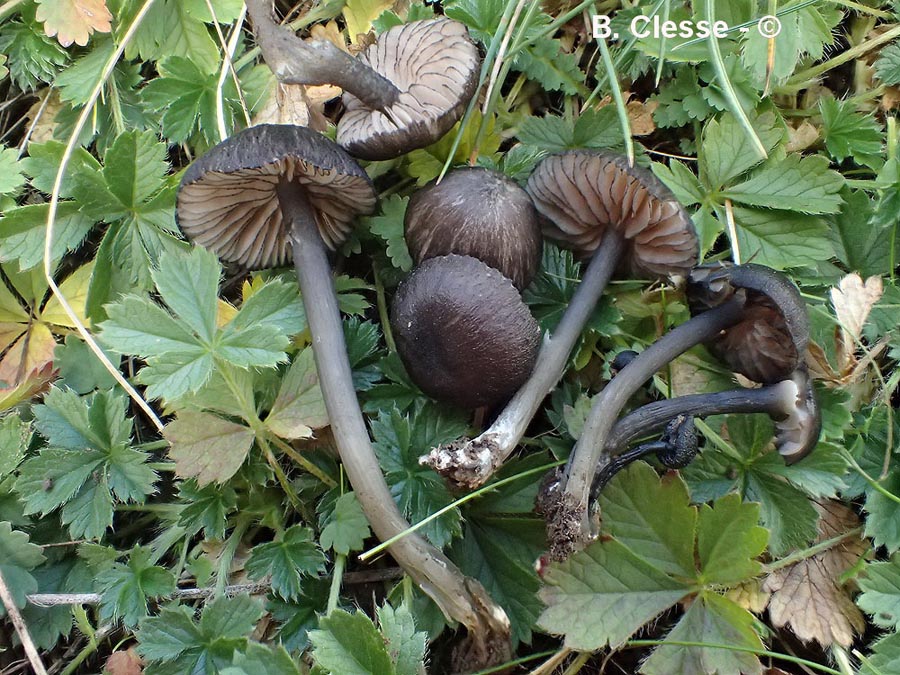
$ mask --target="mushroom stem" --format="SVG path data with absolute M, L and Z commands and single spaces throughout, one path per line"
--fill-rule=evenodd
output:
M 458 484 L 474 489 L 484 483 L 515 449 L 544 399 L 554 388 L 564 373 L 570 353 L 614 272 L 624 248 L 624 240 L 620 235 L 611 233 L 604 239 L 590 261 L 582 279 L 562 317 L 552 334 L 545 337 L 533 369 L 527 381 L 516 393 L 490 427 L 473 440 L 438 447 L 420 461 L 431 465 L 443 475 Z
M 373 449 L 353 384 L 338 304 L 325 245 L 319 234 L 314 213 L 302 189 L 297 183 L 283 181 L 277 189 L 281 211 L 290 233 L 294 260 L 311 336 L 315 362 L 331 428 L 342 463 L 369 523 L 378 538 L 384 541 L 409 529 L 390 492 Z M 390 553 L 419 586 L 436 602 L 446 616 L 465 625 L 476 642 L 476 648 L 487 654 L 492 642 L 509 638 L 509 622 L 503 610 L 497 606 L 478 582 L 464 576 L 445 555 L 416 533 L 400 539 L 389 548 Z
M 786 417 L 797 394 L 797 386 L 792 380 L 785 380 L 775 384 L 753 389 L 737 389 L 713 393 L 688 395 L 650 403 L 640 407 L 616 422 L 608 437 L 601 463 L 611 457 L 620 455 L 629 444 L 638 437 L 650 434 L 664 426 L 671 419 L 679 415 L 689 415 L 701 418 L 714 415 L 741 413 L 766 413 L 777 421 Z
M 551 555 L 564 560 L 572 552 L 577 544 L 589 540 L 594 534 L 590 519 L 589 509 L 590 489 L 598 462 L 604 453 L 608 436 L 619 413 L 630 398 L 643 384 L 668 363 L 695 345 L 710 340 L 726 328 L 738 322 L 742 318 L 745 301 L 741 293 L 717 307 L 701 314 L 675 328 L 654 343 L 621 370 L 595 398 L 579 439 L 570 456 L 559 485 L 561 501 L 548 514 L 548 536 L 551 543 Z
M 282 84 L 299 84 L 314 85 L 333 84 L 354 95 L 371 108 L 384 111 L 398 100 L 400 92 L 392 82 L 358 59 L 345 52 L 328 40 L 316 39 L 305 41 L 297 37 L 290 29 L 275 22 L 272 17 L 272 4 L 270 0 L 246 0 L 247 9 L 254 24 L 257 42 L 268 66 Z

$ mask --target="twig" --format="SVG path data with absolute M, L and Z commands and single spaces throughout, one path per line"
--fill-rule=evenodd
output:
M 46 675 L 47 672 L 29 633 L 24 620 L 3 577 L 2 572 L 0 572 L 0 599 L 5 607 L 22 644 L 31 665 L 36 675 Z
M 102 595 L 98 593 L 71 593 L 69 594 L 32 594 L 26 596 L 28 602 L 40 607 L 48 607 L 64 605 L 95 605 L 101 603 Z M 215 588 L 211 587 L 195 588 L 178 589 L 166 597 L 170 599 L 187 600 L 205 598 L 215 594 Z M 270 587 L 270 583 L 250 583 L 226 586 L 223 591 L 227 597 L 244 593 L 255 594 L 266 592 Z

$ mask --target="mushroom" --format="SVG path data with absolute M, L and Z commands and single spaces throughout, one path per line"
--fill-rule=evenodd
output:
M 451 171 L 438 183 L 433 181 L 411 196 L 404 219 L 406 242 L 416 265 L 431 257 L 454 254 L 471 256 L 502 272 L 520 291 L 531 282 L 540 264 L 542 239 L 538 214 L 530 197 L 517 183 L 501 173 L 480 167 L 468 167 Z
M 531 371 L 540 344 L 540 328 L 511 282 L 499 272 L 473 257 L 452 254 L 424 260 L 398 288 L 393 301 L 391 325 L 399 354 L 412 380 L 427 394 L 440 401 L 468 409 L 493 406 L 504 401 L 515 392 Z
M 649 172 L 629 165 L 623 156 L 589 150 L 574 150 L 545 158 L 538 164 L 525 186 L 544 219 L 544 234 L 591 258 L 580 284 L 555 330 L 545 339 L 530 377 L 488 429 L 475 439 L 460 441 L 434 449 L 419 461 L 443 468 L 441 474 L 459 485 L 474 488 L 484 483 L 514 450 L 545 397 L 550 393 L 564 373 L 568 358 L 606 285 L 616 270 L 654 278 L 685 275 L 698 260 L 698 240 L 689 217 L 670 191 Z
M 804 303 L 796 287 L 784 276 L 766 267 L 750 264 L 733 266 L 721 264 L 700 266 L 691 273 L 687 286 L 689 301 L 696 315 L 655 342 L 620 371 L 595 398 L 581 434 L 559 479 L 560 488 L 543 505 L 543 512 L 548 515 L 548 531 L 552 557 L 565 560 L 575 547 L 594 536 L 589 511 L 590 486 L 599 463 L 601 469 L 608 460 L 605 450 L 609 434 L 620 411 L 637 389 L 655 373 L 675 358 L 696 344 L 722 341 L 745 351 L 741 355 L 732 357 L 732 364 L 743 368 L 745 364 L 769 361 L 764 370 L 767 375 L 780 373 L 779 379 L 787 378 L 801 364 L 808 342 L 809 324 Z M 781 335 L 782 343 L 771 337 Z
M 355 392 L 326 246 L 336 246 L 347 233 L 353 215 L 373 211 L 376 199 L 370 180 L 356 162 L 339 146 L 305 127 L 262 125 L 243 130 L 218 145 L 191 165 L 182 178 L 177 201 L 177 219 L 187 237 L 212 249 L 222 257 L 249 267 L 280 265 L 292 252 L 312 341 L 317 372 L 339 455 L 372 529 L 383 542 L 409 529 L 389 490 L 372 447 Z M 395 559 L 448 616 L 467 626 L 480 654 L 487 655 L 508 639 L 509 624 L 505 614 L 490 598 L 479 583 L 464 576 L 446 556 L 415 533 L 400 539 L 389 548 Z
M 345 111 L 337 127 L 337 142 L 355 156 L 369 160 L 389 159 L 433 143 L 446 133 L 461 116 L 477 88 L 480 65 L 478 52 L 463 24 L 443 17 L 417 21 L 390 28 L 355 58 L 326 39 L 301 40 L 290 29 L 273 22 L 271 0 L 246 0 L 247 8 L 255 26 L 257 41 L 267 63 L 283 84 L 333 84 L 342 88 Z

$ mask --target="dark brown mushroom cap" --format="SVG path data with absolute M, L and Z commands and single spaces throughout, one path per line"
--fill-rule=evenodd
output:
M 315 213 L 319 231 L 327 246 L 333 249 L 347 238 L 354 216 L 374 211 L 376 197 L 371 181 L 355 160 L 336 144 L 308 128 L 288 125 L 259 125 L 242 130 L 211 149 L 187 168 L 179 186 L 176 209 L 176 219 L 181 229 L 190 240 L 213 251 L 222 259 L 252 269 L 282 266 L 292 259 L 291 247 L 282 219 L 276 189 L 281 181 L 293 181 L 303 189 Z
M 503 273 L 521 290 L 531 282 L 540 264 L 542 241 L 539 216 L 529 195 L 514 181 L 500 173 L 482 168 L 470 167 L 450 171 L 439 184 L 432 182 L 410 197 L 404 220 L 406 241 L 416 265 L 426 259 L 453 253 L 475 257 Z
M 480 57 L 463 23 L 444 18 L 437 18 L 408 23 L 385 31 L 358 58 L 394 84 L 400 92 L 399 99 L 383 112 L 369 108 L 359 99 L 348 92 L 343 95 L 345 111 L 338 124 L 337 142 L 355 156 L 368 160 L 389 159 L 433 143 L 446 133 L 461 116 L 477 87 Z
M 697 314 L 718 306 L 737 293 L 746 294 L 744 317 L 736 324 L 725 330 L 707 346 L 715 356 L 725 362 L 732 371 L 740 373 L 754 381 L 770 384 L 789 378 L 804 360 L 808 344 L 810 326 L 805 304 L 796 286 L 785 276 L 769 268 L 755 264 L 733 265 L 724 262 L 696 267 L 688 277 L 687 294 L 692 314 Z
M 513 394 L 528 377 L 536 359 L 540 343 L 540 329 L 512 283 L 498 271 L 469 256 L 450 255 L 426 259 L 399 287 L 394 298 L 391 316 L 391 326 L 399 354 L 412 380 L 427 394 L 438 400 L 469 409 L 501 403 Z
M 698 262 L 699 248 L 697 236 L 690 218 L 671 192 L 651 173 L 639 167 L 630 167 L 626 158 L 612 153 L 589 150 L 573 150 L 547 157 L 540 162 L 528 180 L 526 188 L 540 213 L 544 216 L 544 234 L 583 255 L 590 255 L 598 248 L 607 232 L 615 231 L 624 237 L 626 246 L 620 270 L 631 275 L 659 278 L 676 275 L 685 275 Z
M 808 455 L 817 444 L 821 431 L 822 424 L 820 411 L 814 393 L 813 383 L 806 368 L 802 366 L 793 373 L 790 379 L 795 388 L 792 404 L 786 417 L 776 423 L 775 447 L 788 464 L 793 464 Z

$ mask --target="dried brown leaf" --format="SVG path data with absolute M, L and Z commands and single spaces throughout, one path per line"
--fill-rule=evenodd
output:
M 856 563 L 868 548 L 866 542 L 858 536 L 853 536 L 822 552 L 784 568 L 773 571 L 764 582 L 763 590 L 772 592 L 769 604 L 770 619 L 777 628 L 788 626 L 801 641 L 808 642 L 813 640 L 826 647 L 836 643 L 848 648 L 853 641 L 854 634 L 865 629 L 865 620 L 840 580 L 841 575 Z M 851 530 L 859 525 L 858 516 L 850 509 L 835 500 L 814 503 L 819 515 L 817 542 L 833 538 Z
M 80 46 L 86 46 L 90 35 L 94 32 L 107 33 L 111 31 L 112 16 L 104 0 L 37 0 L 39 6 L 36 15 L 37 20 L 43 23 L 45 33 L 50 37 L 56 36 L 62 46 L 67 47 L 74 43 Z
M 25 114 L 31 133 L 29 143 L 42 143 L 53 140 L 57 124 L 57 116 L 62 107 L 58 89 L 48 87 L 37 92 L 38 98 Z M 46 101 L 48 94 L 50 98 Z
M 768 603 L 771 594 L 762 588 L 762 582 L 758 579 L 751 579 L 749 581 L 727 590 L 725 596 L 743 608 L 753 613 L 759 614 L 764 611 Z
M 842 278 L 838 286 L 831 289 L 831 298 L 839 325 L 841 329 L 837 342 L 839 363 L 839 369 L 845 373 L 855 365 L 856 361 L 855 353 L 866 321 L 871 310 L 883 294 L 883 284 L 880 277 L 875 276 L 863 281 L 859 274 L 853 273 Z
M 115 651 L 110 655 L 105 664 L 104 671 L 110 675 L 142 675 L 143 671 L 143 662 L 140 656 L 136 653 L 135 648 L 131 647 L 124 651 Z
M 195 477 L 200 487 L 212 482 L 223 482 L 233 476 L 244 462 L 251 447 L 255 436 L 253 431 L 247 427 L 208 413 L 187 410 L 180 413 L 175 420 L 166 425 L 163 435 L 171 445 L 169 453 L 176 465 L 176 474 L 181 477 Z
M 785 147 L 786 152 L 801 152 L 809 148 L 819 140 L 819 130 L 807 120 L 803 120 L 797 127 L 788 126 L 789 140 Z

